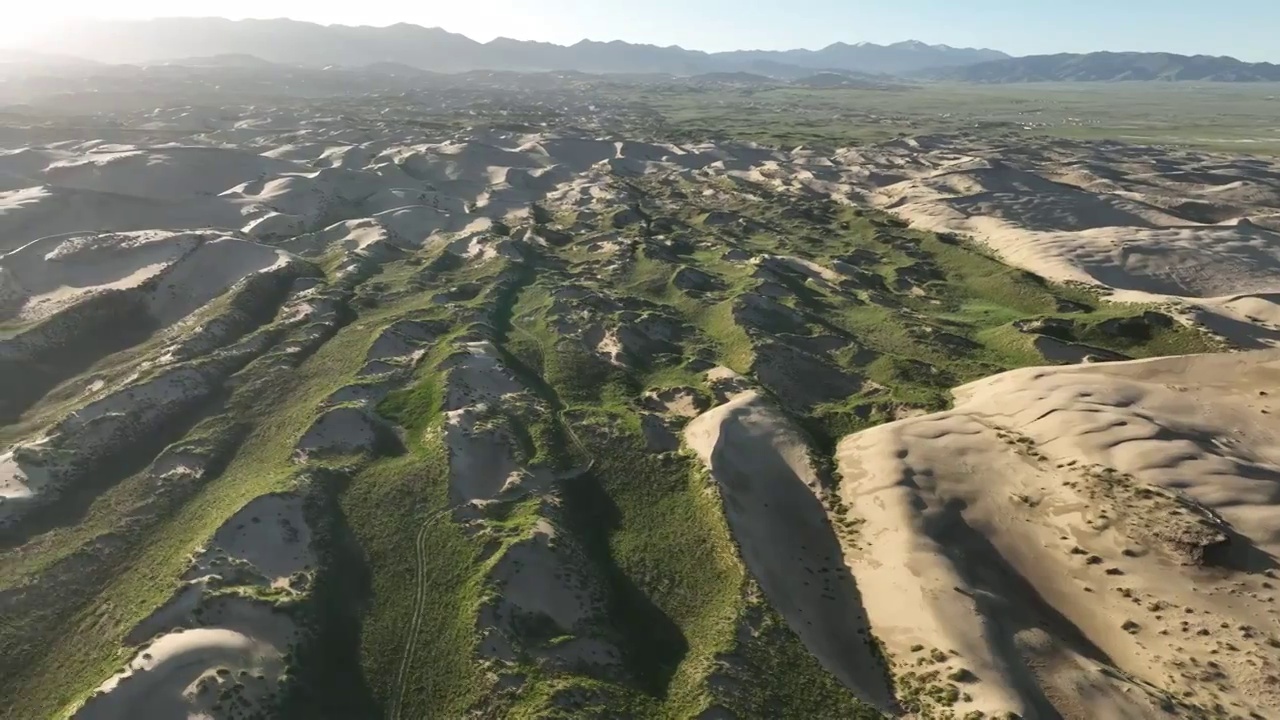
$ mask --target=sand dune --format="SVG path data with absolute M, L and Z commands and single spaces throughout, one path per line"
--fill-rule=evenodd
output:
M 521 485 L 538 476 L 546 480 L 546 472 L 532 473 L 520 462 L 518 440 L 504 411 L 532 401 L 528 392 L 500 362 L 496 348 L 488 340 L 466 343 L 442 365 L 447 373 L 444 409 L 446 413 L 444 432 L 449 450 L 452 494 L 457 502 L 464 503 L 491 500 L 503 494 L 518 491 Z
M 0 456 L 0 528 L 8 524 L 16 517 L 19 517 L 32 501 L 42 494 L 48 481 L 48 471 L 37 464 L 29 462 L 24 463 L 21 458 L 14 456 L 20 451 L 16 448 Z
M 104 192 L 156 200 L 179 200 L 194 197 L 216 195 L 243 182 L 245 178 L 304 171 L 305 167 L 242 150 L 208 147 L 159 147 L 90 152 L 81 156 L 52 162 L 41 174 L 48 184 L 66 188 Z
M 161 324 L 169 324 L 190 314 L 250 275 L 280 269 L 293 261 L 289 255 L 273 248 L 236 239 L 197 232 L 175 233 L 156 231 L 44 238 L 0 257 L 0 266 L 12 274 L 11 286 L 20 305 L 19 316 L 30 321 L 47 317 L 97 294 L 114 290 L 147 289 L 149 309 Z
M 104 683 L 73 716 L 84 720 L 149 717 L 209 717 L 219 715 L 233 702 L 248 711 L 267 706 L 286 667 L 284 657 L 299 633 L 286 614 L 249 601 L 221 600 L 207 607 L 200 621 L 210 625 L 176 630 L 161 636 L 141 650 L 125 669 Z
M 805 644 L 834 675 L 864 699 L 886 710 L 895 705 L 885 682 L 885 670 L 874 653 L 868 637 L 861 588 L 841 561 L 841 544 L 821 502 L 821 484 L 809 458 L 808 445 L 786 416 L 755 391 L 747 391 L 694 419 L 685 429 L 685 441 L 708 467 L 722 497 L 725 513 L 747 566 L 773 604 Z
M 277 494 L 258 497 L 228 519 L 193 560 L 184 584 L 179 586 L 170 600 L 135 627 L 128 640 L 142 646 L 125 667 L 102 684 L 73 716 L 77 718 L 223 717 L 233 713 L 233 708 L 250 713 L 269 706 L 287 669 L 287 656 L 303 634 L 286 610 L 236 594 L 214 595 L 215 588 L 258 584 L 278 589 L 305 590 L 316 562 L 310 529 L 303 515 L 304 496 L 295 494 Z
M 529 534 L 506 549 L 489 575 L 489 580 L 498 592 L 480 611 L 478 622 L 481 635 L 479 646 L 481 655 L 514 663 L 520 659 L 520 653 L 531 653 L 557 665 L 606 667 L 616 671 L 622 655 L 609 641 L 592 637 L 591 626 L 603 619 L 602 593 L 595 579 L 585 571 L 582 551 L 571 538 L 546 519 L 538 519 Z M 520 637 L 519 627 L 534 621 L 549 622 L 558 634 L 577 636 L 546 648 L 514 648 L 512 640 Z
M 1115 299 L 1142 302 L 1176 302 L 1210 328 L 1222 327 L 1227 338 L 1246 347 L 1274 346 L 1277 342 L 1267 327 L 1222 309 L 1227 297 L 1243 293 L 1270 293 L 1280 290 L 1280 234 L 1249 219 L 1271 217 L 1280 205 L 1280 193 L 1270 176 L 1246 177 L 1257 172 L 1247 160 L 1208 162 L 1200 155 L 1178 156 L 1133 146 L 1117 156 L 1112 149 L 1062 141 L 1049 158 L 1021 147 L 945 139 L 926 152 L 891 147 L 847 152 L 844 161 L 865 163 L 904 178 L 891 185 L 869 188 L 861 186 L 866 170 L 847 173 L 845 187 L 924 229 L 968 235 L 988 245 L 1006 262 L 1054 280 L 1084 283 L 1112 293 Z
M 299 581 L 298 577 L 315 568 L 316 556 L 311 544 L 312 534 L 304 515 L 304 497 L 294 494 L 278 494 L 258 497 L 245 506 L 217 531 L 208 546 L 195 560 L 187 575 L 188 580 L 206 579 L 211 575 L 220 575 L 223 582 L 235 580 L 238 585 L 257 577 L 263 585 L 287 588 Z
M 126 129 L 85 127 L 0 154 L 0 430 L 0 526 L 36 554 L 65 539 L 76 576 L 119 566 L 183 502 L 220 515 L 179 549 L 166 577 L 174 593 L 141 624 L 117 629 L 128 661 L 80 710 L 80 717 L 223 717 L 222 693 L 243 693 L 245 715 L 266 706 L 301 637 L 290 618 L 252 597 L 305 606 L 321 562 L 304 507 L 317 480 L 378 462 L 389 474 L 423 460 L 443 440 L 449 485 L 375 496 L 413 511 L 350 540 L 404 536 L 358 560 L 415 572 L 413 612 L 369 633 L 406 637 L 397 679 L 373 678 L 380 702 L 392 681 L 392 716 L 412 683 L 415 643 L 428 632 L 422 607 L 440 580 L 423 544 L 442 522 L 477 542 L 467 600 L 484 693 L 512 696 L 568 679 L 666 704 L 707 691 L 705 719 L 717 710 L 728 652 L 754 629 L 746 617 L 705 620 L 737 628 L 710 648 L 690 602 L 679 601 L 634 515 L 605 456 L 586 449 L 627 436 L 675 469 L 682 444 L 705 465 L 736 544 L 724 562 L 742 562 L 774 611 L 841 686 L 888 714 L 1104 718 L 1193 717 L 1200 707 L 1265 717 L 1279 706 L 1274 554 L 1280 551 L 1280 442 L 1272 422 L 1280 361 L 1273 353 L 1130 363 L 1095 336 L 1013 336 L 1027 351 L 1080 366 L 1012 372 L 959 388 L 955 410 L 916 417 L 949 380 L 921 389 L 887 378 L 970 376 L 1007 359 L 964 318 L 1016 311 L 931 292 L 946 280 L 941 243 L 919 242 L 876 208 L 923 228 L 972 236 L 1008 262 L 1052 280 L 1087 284 L 1119 300 L 1160 303 L 1241 347 L 1280 346 L 1280 172 L 1270 162 L 1106 144 L 1026 143 L 935 135 L 827 152 L 727 142 L 678 144 L 621 140 L 591 107 L 592 131 L 526 123 L 515 114 L 480 130 L 418 117 L 408 106 L 315 108 L 306 106 L 146 107 L 129 114 Z M 908 416 L 843 440 L 836 474 L 802 431 Z M 398 392 L 442 413 L 411 439 L 380 402 Z M 83 502 L 88 539 L 29 522 L 35 511 Z M 651 595 L 656 608 L 653 647 L 618 630 Z M 583 694 L 546 701 L 564 715 L 613 701 Z M 44 578 L 21 546 L 5 578 Z M 535 349 L 522 322 L 544 322 L 560 343 Z M 610 380 L 596 400 L 566 393 L 598 372 Z M 581 495 L 600 490 L 629 508 L 581 508 Z M 469 110 L 477 99 L 460 85 L 434 99 Z M 1086 315 L 1083 303 L 1044 293 L 1042 306 Z M 855 322 L 896 324 L 873 342 L 850 329 Z M 385 594 L 352 611 L 385 624 Z M 517 706 L 510 698 L 472 712 L 497 716 Z M 204 493 L 241 492 L 222 509 Z M 367 501 L 352 471 L 351 507 Z M 677 482 L 661 500 L 685 501 Z
M 0 253 L 11 251 L 39 238 L 73 233 L 106 232 L 122 232 L 144 230 L 176 230 L 197 227 L 237 227 L 243 222 L 239 208 L 214 198 L 197 198 L 174 202 L 135 197 L 107 192 L 42 185 L 0 193 Z
M 1280 434 L 1271 418 L 1280 407 L 1265 389 L 1280 383 L 1280 355 L 1270 353 L 1204 356 L 1008 372 L 958 389 L 955 410 L 880 426 L 845 439 L 840 446 L 841 494 L 865 523 L 846 561 L 863 592 L 872 628 L 898 664 L 898 672 L 926 658 L 920 673 L 938 671 L 935 682 L 957 684 L 971 699 L 957 705 L 957 711 L 1016 712 L 1025 717 L 1182 717 L 1221 703 L 1232 714 L 1265 716 L 1280 703 L 1271 675 L 1276 671 L 1273 579 L 1280 540 L 1276 483 L 1280 476 Z

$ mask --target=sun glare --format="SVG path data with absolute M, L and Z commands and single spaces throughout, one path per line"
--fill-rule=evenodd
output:
M 4 22 L 0 24 L 0 46 L 17 46 L 24 45 L 48 33 L 51 26 L 72 16 L 66 9 L 52 9 L 40 7 L 39 3 L 29 3 L 23 2 L 4 10 Z

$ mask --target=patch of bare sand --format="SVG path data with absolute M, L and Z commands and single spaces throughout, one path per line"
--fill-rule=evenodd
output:
M 895 705 L 886 684 L 885 671 L 870 641 L 860 588 L 842 561 L 841 545 L 820 498 L 821 485 L 810 460 L 807 443 L 786 416 L 755 391 L 746 391 L 688 423 L 684 435 L 686 443 L 708 467 L 722 497 L 726 516 L 746 565 L 771 602 L 812 653 L 850 690 L 884 710 Z
M 31 463 L 24 463 L 13 449 L 0 455 L 0 529 L 20 514 L 20 509 L 39 497 L 48 481 L 48 471 Z
M 526 479 L 527 473 L 516 457 L 517 439 L 504 415 L 485 407 L 469 407 L 447 412 L 445 422 L 445 438 L 448 447 L 452 494 L 458 502 L 469 502 L 491 500 L 521 485 Z
M 489 341 L 478 341 L 465 344 L 441 365 L 446 373 L 444 435 L 449 455 L 452 497 L 459 503 L 483 502 L 516 492 L 532 481 L 547 479 L 546 471 L 529 471 L 520 461 L 520 446 L 509 412 L 520 406 L 535 406 L 532 397 L 500 361 L 496 347 Z
M 22 304 L 21 317 L 28 320 L 42 319 L 96 294 L 109 291 L 148 287 L 150 312 L 164 325 L 178 321 L 225 292 L 249 275 L 277 270 L 299 261 L 291 255 L 271 247 L 210 233 L 149 231 L 133 233 L 92 234 L 41 239 L 0 257 L 0 266 L 9 272 Z
M 723 366 L 718 366 L 706 371 L 705 376 L 708 387 L 711 391 L 717 404 L 722 404 L 752 389 L 752 384 L 748 379 L 730 368 Z
M 313 456 L 336 455 L 363 453 L 376 453 L 380 445 L 391 439 L 391 431 L 380 419 L 364 408 L 353 406 L 340 406 L 323 413 L 298 441 L 295 447 L 295 459 L 301 462 Z
M 478 341 L 465 344 L 453 355 L 444 362 L 442 368 L 449 373 L 445 403 L 445 411 L 456 410 L 478 403 L 491 403 L 509 394 L 522 392 L 524 388 L 502 364 L 495 346 L 489 341 Z
M 862 521 L 859 546 L 844 557 L 861 587 L 873 631 L 894 659 L 900 688 L 955 686 L 957 712 L 1014 712 L 1026 717 L 1098 718 L 1268 716 L 1280 703 L 1280 631 L 1275 622 L 1276 554 L 1280 549 L 1280 406 L 1280 354 L 1270 351 L 1012 371 L 958 388 L 956 409 L 873 428 L 846 438 L 838 449 L 842 497 Z
M 205 626 L 180 629 L 160 636 L 140 651 L 122 671 L 103 683 L 73 717 L 82 720 L 132 720 L 136 718 L 199 718 L 232 717 L 266 708 L 286 668 L 285 657 L 299 632 L 287 615 L 263 604 L 237 598 L 221 598 L 207 606 L 201 619 Z
M 304 516 L 304 498 L 296 494 L 272 494 L 255 498 L 220 527 L 208 545 L 196 558 L 186 578 L 194 579 L 212 575 L 221 575 L 224 582 L 249 583 L 288 588 L 296 584 L 303 575 L 315 567 L 316 559 L 311 544 L 312 534 Z

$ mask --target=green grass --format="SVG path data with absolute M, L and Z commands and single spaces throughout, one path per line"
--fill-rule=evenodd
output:
M 315 418 L 317 404 L 358 368 L 374 328 L 359 324 L 345 329 L 294 372 L 284 368 L 265 372 L 245 406 L 234 406 L 255 424 L 224 473 L 212 479 L 175 512 L 126 537 L 135 549 L 103 588 L 80 599 L 79 606 L 62 609 L 66 614 L 48 618 L 53 642 L 41 650 L 40 658 L 17 677 L 41 677 L 41 682 L 22 682 L 10 693 L 11 711 L 26 717 L 44 717 L 64 713 L 92 687 L 110 675 L 131 654 L 119 644 L 126 633 L 170 596 L 189 556 L 232 514 L 252 499 L 266 493 L 290 488 L 295 470 L 291 462 L 293 444 Z M 88 523 L 54 531 L 37 552 L 6 559 L 3 576 L 6 585 L 16 583 L 75 551 L 99 532 L 113 526 L 114 508 L 109 505 L 118 495 L 109 493 L 94 503 Z M 120 493 L 138 490 L 128 485 Z M 252 376 L 255 365 L 243 371 Z
M 999 85 L 945 84 L 908 85 L 896 90 L 854 89 L 817 89 L 778 87 L 758 89 L 692 89 L 672 87 L 660 92 L 645 92 L 640 99 L 663 117 L 660 134 L 678 139 L 734 138 L 787 148 L 803 144 L 831 147 L 887 140 L 897 136 L 941 132 L 972 131 L 975 125 L 986 125 L 986 132 L 1006 132 L 1087 140 L 1108 139 L 1151 144 L 1163 144 L 1229 152 L 1275 155 L 1280 152 L 1280 137 L 1272 122 L 1280 94 L 1275 83 L 1043 83 Z
M 850 345 L 834 355 L 835 363 L 883 387 L 819 406 L 797 420 L 809 430 L 822 450 L 831 450 L 839 437 L 893 417 L 900 408 L 934 411 L 950 406 L 951 387 L 1008 369 L 1049 362 L 1033 347 L 1033 336 L 1019 332 L 1011 325 L 1018 320 L 1059 317 L 1073 319 L 1079 329 L 1074 341 L 1138 357 L 1217 350 L 1217 344 L 1197 330 L 1179 325 L 1154 332 L 1150 337 L 1128 338 L 1098 330 L 1106 321 L 1138 316 L 1150 308 L 1102 302 L 1092 290 L 1055 284 L 998 262 L 983 248 L 958 239 L 909 230 L 883 213 L 809 201 L 796 202 L 763 194 L 758 200 L 737 195 L 714 202 L 771 228 L 768 232 L 742 240 L 762 251 L 793 256 L 824 264 L 862 252 L 855 265 L 884 279 L 887 291 L 860 290 L 853 293 L 828 290 L 800 276 L 782 276 L 777 279 L 796 296 L 782 301 L 808 314 L 812 332 L 847 334 Z M 724 291 L 695 300 L 668 283 L 677 266 L 639 252 L 621 288 L 669 307 L 699 332 L 691 343 L 703 343 L 720 362 L 746 375 L 754 359 L 752 341 L 732 314 L 732 298 L 755 287 L 749 265 L 721 261 L 722 248 L 697 251 L 688 262 L 721 279 Z M 900 270 L 935 278 L 923 282 L 920 295 L 892 288 Z M 680 207 L 687 218 L 703 217 L 706 206 L 686 202 Z
M 596 463 L 591 474 L 569 485 L 567 510 L 608 583 L 611 601 L 610 618 L 621 639 L 628 667 L 650 698 L 648 716 L 687 717 L 697 714 L 708 701 L 703 682 L 713 657 L 728 648 L 744 577 L 716 499 L 705 491 L 704 479 L 688 457 L 660 456 L 647 451 L 634 418 L 593 409 L 582 422 L 584 442 Z
M 363 362 L 365 351 L 389 319 L 430 306 L 428 297 L 416 296 L 375 310 L 340 331 L 296 369 L 275 362 L 272 352 L 240 371 L 241 386 L 228 402 L 221 420 L 215 417 L 195 430 L 216 437 L 233 427 L 245 427 L 243 439 L 226 467 L 170 513 L 131 523 L 118 537 L 128 548 L 110 556 L 118 563 L 103 586 L 54 600 L 38 617 L 0 624 L 0 643 L 9 658 L 26 658 L 26 662 L 5 672 L 6 712 L 18 717 L 49 717 L 67 713 L 88 691 L 115 671 L 133 652 L 120 644 L 126 633 L 170 596 L 189 557 L 232 514 L 256 496 L 293 487 L 297 468 L 292 459 L 293 445 L 315 418 L 323 398 L 352 380 Z M 96 537 L 119 530 L 121 515 L 151 489 L 142 474 L 125 480 L 94 500 L 82 522 L 55 529 L 19 553 L 6 553 L 0 561 L 0 587 L 12 587 L 89 548 Z
M 447 515 L 434 515 L 448 507 L 448 466 L 440 433 L 428 430 L 405 457 L 381 461 L 357 474 L 339 502 L 371 570 L 371 603 L 362 615 L 359 662 L 376 698 L 384 709 L 391 700 L 415 600 L 414 544 L 418 530 L 425 527 L 426 595 L 414 663 L 409 668 L 402 710 L 405 717 L 462 716 L 480 698 L 485 684 L 473 660 L 475 640 L 474 616 L 484 592 L 484 568 L 477 562 L 481 548 Z
M 574 450 L 594 462 L 590 474 L 564 482 L 566 523 L 587 552 L 593 567 L 607 588 L 609 625 L 640 691 L 610 695 L 615 706 L 641 717 L 681 718 L 694 716 L 716 701 L 706 681 L 718 656 L 734 649 L 736 629 L 744 611 L 744 574 L 715 493 L 709 493 L 705 471 L 691 455 L 656 455 L 647 449 L 633 400 L 644 388 L 680 384 L 701 385 L 701 377 L 680 365 L 659 363 L 635 372 L 624 372 L 588 355 L 572 343 L 557 343 L 543 316 L 551 302 L 547 279 L 528 287 L 513 308 L 513 327 L 506 346 L 519 364 L 545 380 L 549 403 L 562 405 L 583 446 Z M 733 319 L 729 301 L 705 305 L 669 287 L 676 266 L 639 253 L 629 268 L 621 289 L 666 306 L 693 326 L 721 361 L 746 371 L 750 364 L 750 342 Z M 549 716 L 548 700 L 566 687 L 590 688 L 594 682 L 583 678 L 538 677 L 516 716 Z M 773 682 L 796 688 L 832 680 L 815 663 L 797 674 L 781 664 L 775 678 L 759 681 L 764 695 L 777 699 L 785 692 Z
M 830 673 L 826 672 L 776 611 L 760 599 L 747 604 L 751 610 L 761 616 L 753 634 L 744 639 L 740 637 L 733 648 L 736 664 L 730 665 L 726 675 L 738 682 L 740 690 L 722 703 L 740 717 L 837 718 L 852 720 L 879 720 L 885 716 L 876 709 L 857 700 Z
M 428 376 L 408 388 L 391 391 L 377 408 L 379 414 L 403 428 L 408 437 L 420 440 L 422 433 L 438 422 L 443 400 L 443 389 L 438 378 Z

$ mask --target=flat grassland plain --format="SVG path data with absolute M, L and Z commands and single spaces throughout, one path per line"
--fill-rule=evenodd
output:
M 640 100 L 662 114 L 672 131 L 694 134 L 722 133 L 727 136 L 790 145 L 816 142 L 838 146 L 887 140 L 898 136 L 964 130 L 1018 130 L 1040 135 L 1087 140 L 1109 139 L 1132 143 L 1194 147 L 1232 153 L 1273 155 L 1280 151 L 1280 131 L 1273 120 L 1280 106 L 1280 85 L 1267 83 L 1090 83 L 1065 82 L 981 85 L 943 83 L 862 88 L 749 87 L 637 91 Z
M 1266 717 L 1280 702 L 1276 599 L 1280 406 L 1280 169 L 1276 87 L 1231 84 L 803 87 L 760 82 L 476 74 L 408 79 L 365 72 L 200 69 L 118 79 L 109 94 L 74 76 L 50 94 L 13 90 L 0 125 L 0 717 L 457 718 Z

